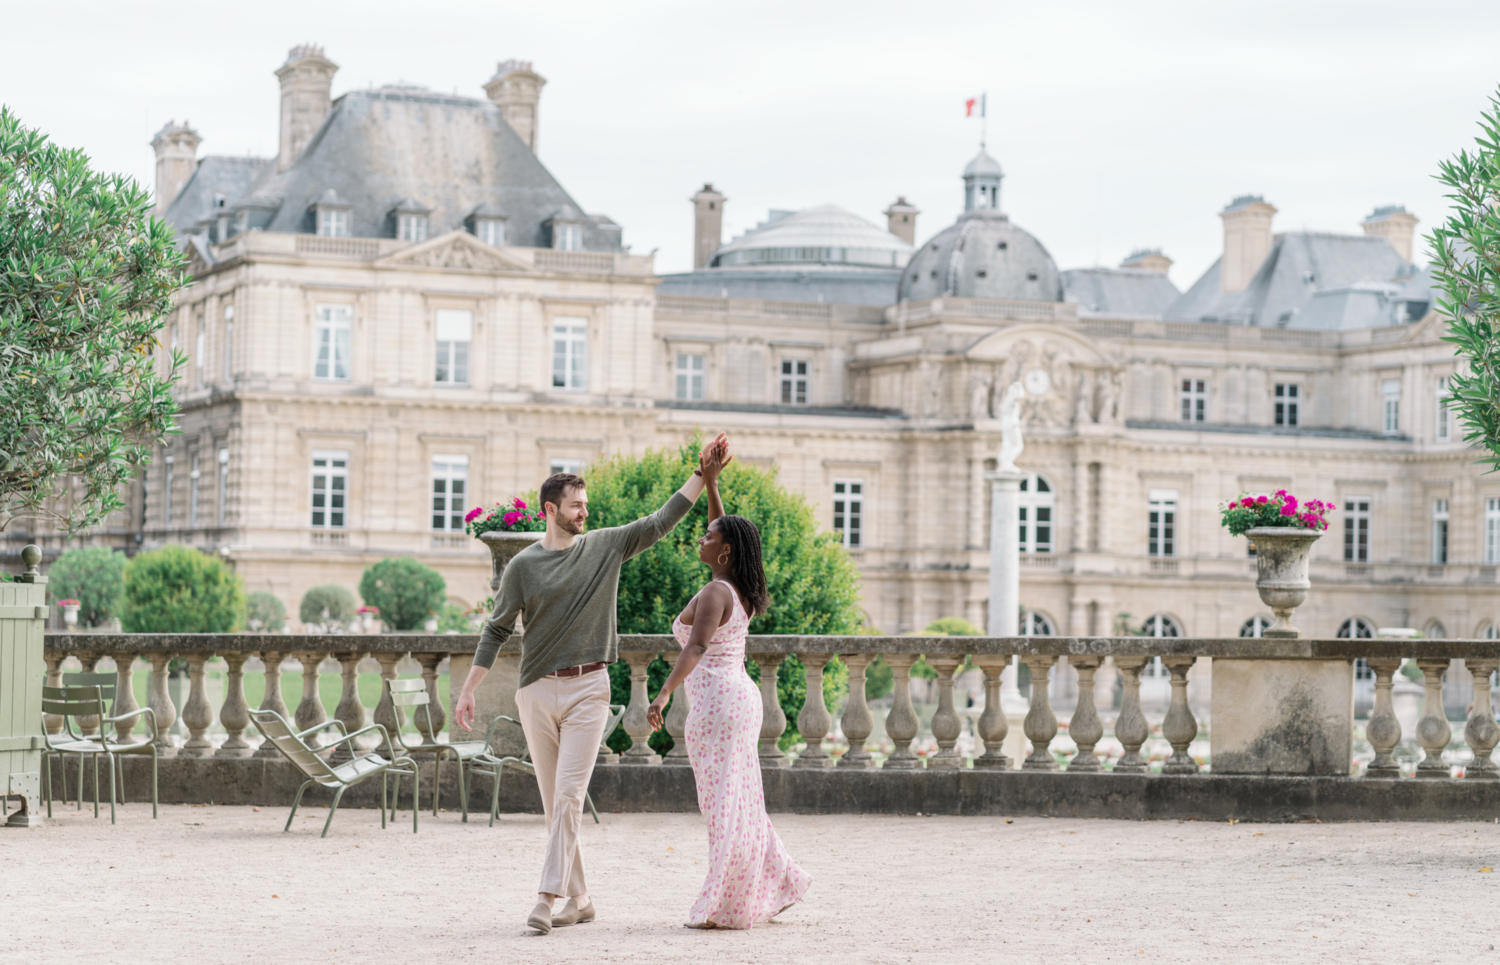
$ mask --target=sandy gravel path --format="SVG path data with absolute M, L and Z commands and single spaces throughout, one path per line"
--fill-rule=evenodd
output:
M 1236 962 L 1500 962 L 1494 912 L 1500 875 L 1478 871 L 1500 865 L 1500 826 L 1493 824 L 1240 825 L 986 818 L 776 815 L 775 822 L 793 854 L 816 878 L 809 899 L 779 921 L 745 932 L 691 932 L 680 926 L 701 882 L 707 837 L 696 814 L 606 814 L 583 834 L 600 921 L 533 938 L 522 923 L 532 901 L 544 838 L 539 815 L 507 815 L 492 829 L 445 813 L 412 836 L 409 818 L 382 832 L 374 811 L 341 810 L 327 840 L 316 837 L 327 811 L 313 807 L 284 835 L 285 808 L 168 806 L 153 823 L 148 806 L 130 804 L 116 825 L 68 810 L 39 830 L 0 830 L 0 886 L 6 926 L 0 930 L 0 962 L 298 963 L 302 962 L 691 963 Z

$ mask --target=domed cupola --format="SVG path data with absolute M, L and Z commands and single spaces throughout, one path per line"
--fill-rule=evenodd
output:
M 1063 302 L 1062 276 L 1051 256 L 1037 239 L 1009 221 L 999 208 L 1000 183 L 1004 176 L 1000 164 L 983 150 L 964 168 L 965 210 L 956 223 L 922 244 L 909 261 L 898 285 L 898 301 L 919 301 L 943 296 L 1051 302 Z

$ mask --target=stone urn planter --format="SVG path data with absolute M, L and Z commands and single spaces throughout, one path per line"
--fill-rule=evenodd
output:
M 1316 531 L 1294 527 L 1254 527 L 1244 533 L 1255 545 L 1257 568 L 1256 586 L 1262 601 L 1272 609 L 1275 618 L 1271 626 L 1263 631 L 1262 637 L 1300 637 L 1301 633 L 1290 621 L 1291 612 L 1305 601 L 1310 585 L 1308 574 L 1311 545 L 1323 534 Z
M 76 628 L 81 604 L 75 600 L 64 600 L 59 602 L 65 627 L 70 631 Z
M 520 532 L 492 531 L 481 534 L 479 538 L 487 545 L 492 555 L 492 578 L 490 582 L 492 593 L 497 593 L 505 567 L 518 553 L 542 539 L 545 534 L 541 532 Z

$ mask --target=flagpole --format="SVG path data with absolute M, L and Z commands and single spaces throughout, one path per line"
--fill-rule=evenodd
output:
M 982 152 L 986 148 L 987 136 L 987 90 L 981 94 L 981 148 Z

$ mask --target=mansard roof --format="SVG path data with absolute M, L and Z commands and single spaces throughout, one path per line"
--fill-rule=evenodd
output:
M 1093 267 L 1067 270 L 1062 273 L 1066 300 L 1078 304 L 1080 311 L 1089 313 L 1144 317 L 1159 317 L 1181 294 L 1165 273 L 1153 270 L 1126 268 Z
M 216 217 L 219 209 L 218 200 L 223 199 L 223 210 L 231 212 L 274 172 L 275 158 L 205 156 L 198 163 L 194 172 L 163 214 L 163 219 L 182 235 L 195 232 L 202 221 Z

